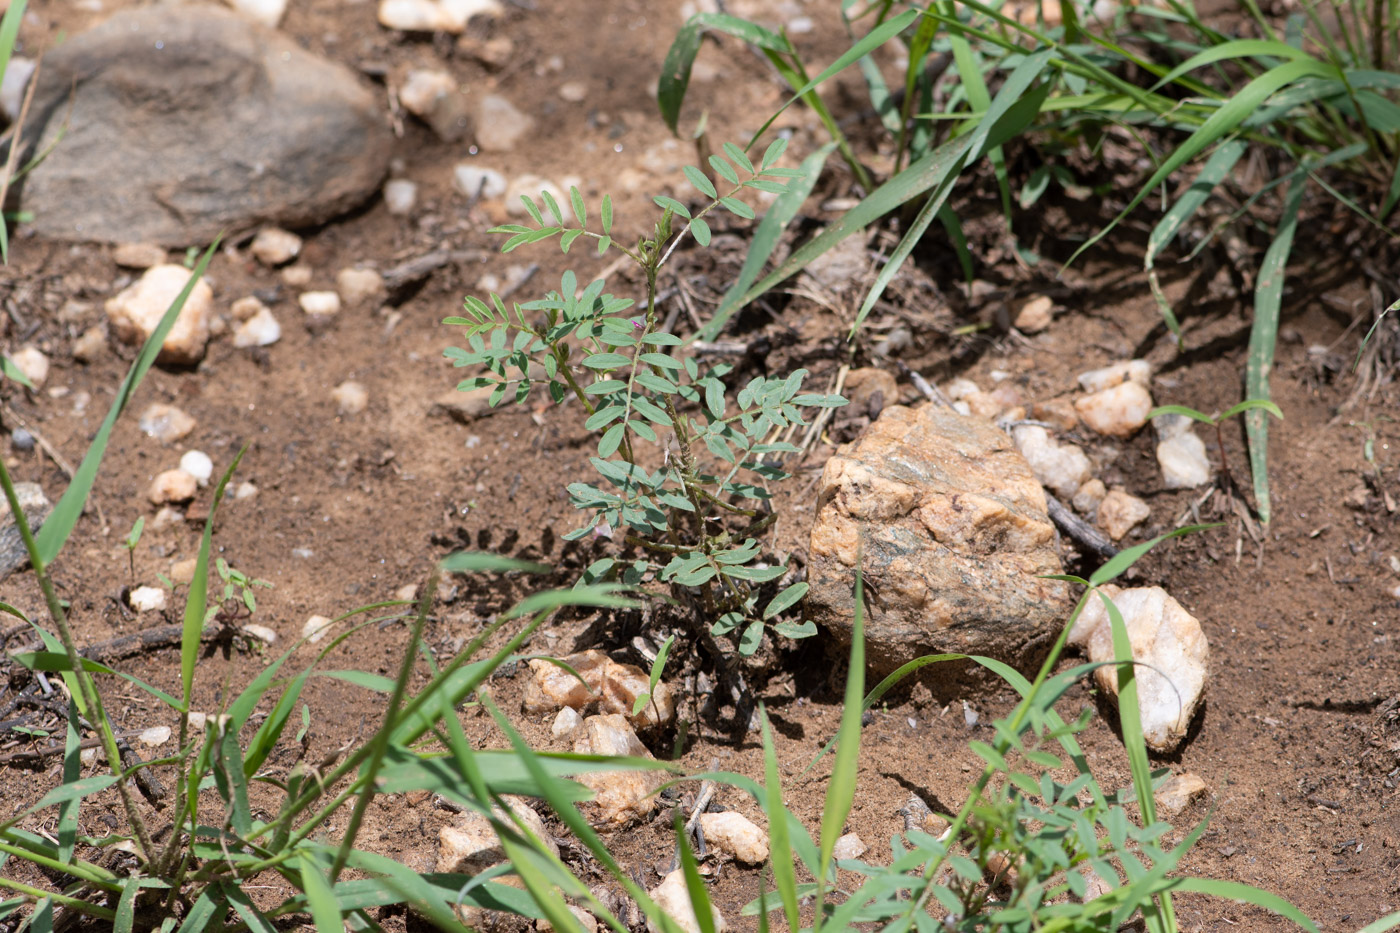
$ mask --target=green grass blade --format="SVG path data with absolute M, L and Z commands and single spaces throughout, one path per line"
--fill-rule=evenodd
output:
M 1255 315 L 1251 330 L 1245 374 L 1246 394 L 1249 399 L 1270 399 L 1270 376 L 1273 365 L 1286 267 L 1293 243 L 1306 179 L 1299 176 L 1291 182 L 1286 193 L 1278 230 L 1263 259 L 1255 289 Z M 1271 503 L 1267 467 L 1268 424 L 1265 411 L 1254 409 L 1245 414 L 1246 434 L 1250 455 L 1253 488 L 1261 524 L 1268 524 L 1271 517 Z
M 790 180 L 784 191 L 765 214 L 754 234 L 739 275 L 724 296 L 714 314 L 695 337 L 701 340 L 713 340 L 719 335 L 730 317 L 751 300 L 745 293 L 757 278 L 778 244 L 784 231 L 801 208 L 818 180 L 824 166 L 837 144 L 830 141 L 803 159 L 800 168 L 803 177 Z
M 746 148 L 751 148 L 781 114 L 794 103 L 816 89 L 819 85 L 867 55 L 904 30 L 921 15 L 918 9 L 910 9 L 878 26 L 850 47 L 827 68 L 798 89 L 752 136 Z
M 114 401 L 67 489 L 51 513 L 36 537 L 39 553 L 45 565 L 52 563 L 64 545 L 81 515 L 104 455 L 115 422 L 124 410 L 159 353 L 163 343 L 195 285 L 203 275 L 219 244 L 217 239 L 205 252 L 186 285 L 172 304 L 151 336 L 144 345 L 118 390 Z
M 0 22 L 0 79 L 4 76 L 16 44 L 27 4 L 27 0 L 16 0 L 9 6 Z M 8 231 L 4 218 L 0 216 L 0 262 L 8 266 Z M 9 367 L 5 367 L 5 375 L 10 376 Z M 28 386 L 28 381 L 23 381 Z
M 799 896 L 793 853 L 788 830 L 787 810 L 782 799 L 781 777 L 773 743 L 771 727 L 765 710 L 760 706 L 761 729 L 764 752 L 766 790 L 763 807 L 768 820 L 770 839 L 770 862 L 775 886 L 782 904 L 789 931 L 800 930 Z
M 852 339 L 865 319 L 934 219 L 942 209 L 964 165 L 960 163 L 954 165 L 934 190 L 880 272 L 859 309 L 848 339 Z M 969 160 L 980 157 L 985 142 L 993 127 L 998 125 L 1016 103 L 1026 101 L 1028 89 L 1049 62 L 1051 49 L 1044 49 L 1023 59 L 1009 76 L 995 100 L 983 104 L 978 98 L 978 107 L 986 107 L 986 112 L 969 135 Z M 1024 105 L 1019 111 L 1026 121 L 1013 131 L 1019 132 L 1035 114 Z M 987 149 L 989 155 L 1000 151 L 995 146 Z M 972 68 L 980 81 L 981 74 Z M 1003 131 L 1011 129 L 1003 123 Z
M 825 881 L 829 876 L 835 842 L 842 833 L 855 796 L 862 726 L 865 665 L 863 583 L 859 570 L 856 577 L 849 668 L 832 774 L 828 782 L 820 835 L 820 865 L 819 880 Z
M 1097 587 L 1113 581 L 1135 563 L 1139 559 L 1158 544 L 1167 539 L 1216 527 L 1221 527 L 1219 523 L 1186 526 L 1156 537 L 1147 541 L 1123 550 L 1100 566 L 1090 577 L 1090 584 Z
M 965 282 L 970 283 L 975 279 L 975 270 L 972 255 L 969 248 L 967 239 L 960 220 L 952 209 L 946 203 L 937 215 L 956 253 Z
M 227 901 L 246 925 L 251 933 L 276 933 L 276 928 L 270 921 L 252 902 L 245 891 L 236 884 L 226 882 L 221 885 L 222 894 Z
M 1400 310 L 1400 300 L 1398 300 L 1381 312 L 1363 339 L 1358 349 L 1357 356 L 1351 372 L 1356 372 L 1359 367 L 1364 350 L 1387 315 L 1392 312 Z M 21 614 L 19 618 L 24 618 Z
M 673 810 L 673 820 L 682 869 L 687 891 L 700 933 L 715 933 L 714 913 L 704 881 L 699 872 L 697 861 L 688 841 L 680 810 Z
M 1149 236 L 1144 266 L 1148 273 L 1150 286 L 1160 312 L 1172 333 L 1180 338 L 1179 323 L 1159 283 L 1154 265 L 1156 255 L 1173 240 L 1183 224 L 1193 216 L 1219 184 L 1226 178 L 1247 149 L 1247 142 L 1235 139 L 1227 141 L 1216 149 L 1189 188 L 1155 226 Z
M 203 628 L 208 609 L 207 605 L 209 561 L 215 516 L 228 484 L 248 448 L 246 444 L 231 462 L 216 488 L 205 525 L 194 574 L 189 587 L 183 621 L 181 652 L 182 709 L 188 713 L 192 696 L 194 671 L 198 656 Z
M 726 14 L 699 13 L 692 16 L 677 33 L 664 59 L 657 94 L 658 105 L 663 119 L 673 133 L 677 132 L 680 111 L 688 86 L 694 59 L 699 50 L 703 33 L 707 28 L 722 32 L 762 49 L 790 53 L 793 47 L 785 38 L 754 23 Z
M 323 871 L 310 854 L 304 852 L 296 860 L 299 870 L 299 876 L 302 888 L 307 897 L 308 905 L 313 922 L 318 933 L 343 933 L 344 929 L 340 910 L 331 885 Z
M 1147 198 L 1152 191 L 1178 169 L 1221 138 L 1231 133 L 1275 92 L 1286 86 L 1309 76 L 1336 77 L 1340 71 L 1311 59 L 1290 61 L 1273 68 L 1251 81 L 1217 110 L 1163 162 L 1125 208 L 1105 227 L 1087 240 L 1071 256 L 1066 266 L 1101 239 Z
M 1227 881 L 1186 877 L 1173 880 L 1173 888 L 1177 890 L 1200 893 L 1254 905 L 1286 918 L 1312 933 L 1319 933 L 1318 927 L 1299 909 L 1280 896 L 1243 883 Z M 1400 923 L 1400 914 L 1386 919 L 1393 922 L 1383 926 L 1370 925 L 1357 933 L 1370 933 L 1374 926 L 1376 931 L 1389 929 L 1396 923 Z
M 218 886 L 211 885 L 203 891 L 189 910 L 176 933 L 201 933 L 212 926 L 219 926 L 218 920 L 227 909 L 227 904 L 218 891 Z
M 18 366 L 7 356 L 0 355 L 0 374 L 7 378 L 20 384 L 31 390 L 35 388 L 33 384 Z M 0 222 L 0 230 L 4 229 L 3 222 Z
M 1129 760 L 1134 789 L 1142 814 L 1143 826 L 1156 822 L 1155 801 L 1152 790 L 1151 775 L 1142 728 L 1134 661 L 1130 639 L 1120 610 L 1106 594 L 1096 591 L 1107 612 L 1110 621 L 1118 679 L 1118 704 L 1122 737 Z
M 1250 39 L 1228 41 L 1208 48 L 1190 58 L 1166 74 L 1148 90 L 1154 92 L 1175 81 L 1182 76 L 1205 65 L 1227 60 L 1247 58 L 1258 58 L 1292 60 L 1316 60 L 1303 50 L 1279 41 Z
M 1357 933 L 1383 933 L 1400 925 L 1400 912 L 1396 912 L 1377 920 L 1357 931 Z
M 67 654 L 62 651 L 23 652 L 12 656 L 16 662 L 33 670 L 59 673 L 73 671 Z M 177 710 L 181 708 L 181 702 L 171 695 L 148 684 L 133 675 L 127 674 L 88 658 L 81 658 L 82 669 L 89 673 L 102 673 L 121 677 L 151 695 Z
M 1282 421 L 1284 417 L 1281 410 L 1272 401 L 1257 399 L 1247 399 L 1229 408 L 1219 416 L 1219 421 L 1223 421 L 1247 411 L 1259 410 L 1267 412 Z
M 70 700 L 65 724 L 66 728 L 62 783 L 71 784 L 82 777 L 81 741 L 77 724 L 79 716 L 76 703 Z M 76 798 L 60 805 L 57 832 L 59 845 L 58 852 L 60 861 L 69 862 L 73 859 L 77 834 L 80 799 Z

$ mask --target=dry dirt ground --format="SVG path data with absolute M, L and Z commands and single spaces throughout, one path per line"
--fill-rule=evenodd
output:
M 690 145 L 669 139 L 650 97 L 664 50 L 682 19 L 679 3 L 541 1 L 511 5 L 492 33 L 513 40 L 513 58 L 494 71 L 448 41 L 404 38 L 379 27 L 370 3 L 294 0 L 282 28 L 308 47 L 351 66 L 446 66 L 476 93 L 501 92 L 539 124 L 511 156 L 484 158 L 406 119 L 397 154 L 422 193 L 411 217 L 392 217 L 380 200 L 304 236 L 314 286 L 331 287 L 336 270 L 359 263 L 385 270 L 436 250 L 458 251 L 459 259 L 394 294 L 384 308 L 349 309 L 324 333 L 303 329 L 292 290 L 233 243 L 210 266 L 220 311 L 246 293 L 269 293 L 285 334 L 264 352 L 235 350 L 224 337 L 194 371 L 153 370 L 135 406 L 170 401 L 199 419 L 185 445 L 205 450 L 221 471 L 241 444 L 251 445 L 238 476 L 260 491 L 223 507 L 214 540 L 220 557 L 275 587 L 259 594 L 258 620 L 292 641 L 310 614 L 333 615 L 422 583 L 439 557 L 465 547 L 553 562 L 564 585 L 592 555 L 559 539 L 575 523 L 562 488 L 585 471 L 591 444 L 567 411 L 521 406 L 463 425 L 430 411 L 459 376 L 441 358 L 455 335 L 440 323 L 483 276 L 522 262 L 541 264 L 522 296 L 557 280 L 560 257 L 548 251 L 499 257 L 485 229 L 501 219 L 499 204 L 471 204 L 450 185 L 453 164 L 472 160 L 514 175 L 580 176 L 591 202 L 613 190 L 621 225 L 647 223 L 646 198 L 677 182 Z M 1300 242 L 1273 383 L 1285 420 L 1271 435 L 1275 521 L 1258 534 L 1231 516 L 1222 528 L 1166 545 L 1138 566 L 1136 581 L 1162 584 L 1200 618 L 1212 646 L 1207 706 L 1184 749 L 1156 764 L 1201 775 L 1211 792 L 1178 819 L 1186 827 L 1210 814 L 1210 830 L 1182 866 L 1190 873 L 1257 884 L 1289 898 L 1328 930 L 1354 930 L 1400 905 L 1400 832 L 1391 752 L 1373 747 L 1383 702 L 1400 691 L 1394 481 L 1399 441 L 1393 384 L 1344 409 L 1355 383 L 1345 370 L 1372 302 L 1362 273 L 1320 248 L 1328 232 L 1317 225 Z M 935 244 L 856 348 L 854 363 L 870 363 L 873 340 L 897 325 L 913 335 L 904 360 L 937 382 L 963 374 L 989 387 L 999 376 L 1030 400 L 1068 395 L 1078 371 L 1136 355 L 1157 365 L 1156 401 L 1216 411 L 1238 400 L 1251 308 L 1226 287 L 1187 289 L 1216 275 L 1198 264 L 1170 268 L 1167 288 L 1186 313 L 1189 352 L 1174 353 L 1140 272 L 1140 224 L 1055 281 L 1065 231 L 1102 222 L 1078 204 L 1051 201 L 1018 222 L 1018 236 L 1048 259 L 1034 272 L 985 254 L 978 272 L 996 291 L 975 303 L 960 296 L 956 264 Z M 48 389 L 32 396 L 5 385 L 6 403 L 70 461 L 79 460 L 128 364 L 114 353 L 89 366 L 71 359 L 71 344 L 126 279 L 106 247 L 19 237 L 0 280 L 12 345 L 34 341 L 54 358 Z M 849 823 L 879 858 L 903 823 L 895 811 L 913 791 L 938 809 L 955 809 L 979 761 L 965 745 L 1011 708 L 1009 690 L 965 694 L 952 680 L 933 681 L 875 710 L 865 734 L 858 795 Z M 89 508 L 54 571 L 82 642 L 95 642 L 177 620 L 180 599 L 165 618 L 124 614 L 119 594 L 132 581 L 120 540 L 138 516 L 152 517 L 145 488 L 181 455 L 139 434 L 134 413 L 119 423 Z M 837 725 L 840 692 L 818 643 L 775 655 L 757 686 L 773 717 L 793 808 L 815 830 L 825 788 L 824 771 L 796 776 Z M 861 293 L 799 288 L 742 317 L 730 335 L 774 341 L 773 368 L 805 364 L 824 388 L 847 357 L 836 338 L 848 327 Z M 782 98 L 759 58 L 729 41 L 706 47 L 685 117 L 690 126 L 706 106 L 715 138 L 746 136 Z M 1096 449 L 1108 479 L 1149 500 L 1153 516 L 1135 535 L 1157 534 L 1189 516 L 1200 493 L 1162 490 L 1149 433 Z M 363 844 L 429 870 L 448 814 L 425 801 L 392 796 L 373 809 Z M 313 756 L 374 728 L 382 701 L 340 681 L 316 678 L 308 691 Z M 450 654 L 511 596 L 487 581 L 450 580 L 429 633 L 433 648 Z M 135 582 L 148 583 L 197 551 L 207 491 L 183 524 L 147 529 L 135 554 Z M 679 761 L 762 776 L 757 740 L 700 721 Z M 812 510 L 812 481 L 832 447 L 813 448 L 783 502 L 774 547 L 802 558 Z M 214 710 L 268 661 L 258 654 L 213 651 L 200 663 L 197 705 Z M 1182 930 L 1282 930 L 1290 925 L 1261 911 L 1198 897 L 1180 899 Z M 742 260 L 742 241 L 721 242 L 708 258 L 685 254 L 676 266 L 701 311 Z M 666 820 L 617 835 L 619 858 L 650 884 L 671 856 Z M 390 673 L 407 630 L 396 625 L 347 642 L 330 666 Z M 56 782 L 58 764 L 0 765 L 0 799 L 7 814 Z M 1047 332 L 1025 339 L 998 327 L 1004 308 L 1043 291 L 1062 309 Z M 1105 787 L 1126 785 L 1129 771 L 1116 734 L 1097 717 L 1083 741 Z M 24 33 L 27 42 L 81 29 L 99 15 L 72 4 L 39 4 Z M 125 731 L 172 723 L 169 711 L 113 682 L 109 709 Z M 759 872 L 724 866 L 715 884 L 716 901 L 739 928 L 753 927 L 737 910 L 758 893 Z M 494 680 L 492 691 L 532 741 L 549 748 L 548 720 L 520 713 L 521 672 Z M 50 457 L 10 450 L 2 450 L 18 479 L 40 481 L 55 499 L 66 479 Z M 177 654 L 167 648 L 120 662 L 133 674 L 167 690 L 178 683 Z M 583 620 L 564 619 L 534 638 L 531 651 L 567 651 L 584 633 Z M 330 389 L 350 378 L 369 388 L 368 410 L 340 417 Z M 27 574 L 5 581 L 3 598 L 42 618 L 42 598 Z M 994 222 L 993 188 L 960 203 L 975 236 Z M 783 118 L 799 155 L 816 140 L 811 115 L 795 110 Z M 850 178 L 835 167 L 805 217 L 822 222 L 821 199 L 849 195 Z M 838 47 L 829 25 L 796 41 L 822 62 Z M 1228 429 L 1224 452 L 1237 476 L 1247 471 L 1240 430 Z M 860 113 L 858 88 L 846 83 L 831 94 L 842 114 Z M 624 658 L 632 632 L 617 628 L 596 642 Z M 497 744 L 482 716 L 466 713 L 473 737 Z M 557 91 L 564 82 L 583 82 L 583 102 L 565 102 Z M 84 831 L 101 836 L 106 812 L 86 809 Z M 1084 689 L 1063 700 L 1070 713 L 1094 699 Z M 727 791 L 721 802 L 754 813 L 750 803 Z M 952 329 L 981 321 L 993 326 L 958 337 Z M 590 257 L 578 261 L 581 276 L 602 268 Z M 981 715 L 969 728 L 962 700 Z M 670 758 L 670 736 L 652 750 Z

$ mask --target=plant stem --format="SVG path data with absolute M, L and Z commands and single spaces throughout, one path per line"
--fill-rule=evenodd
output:
M 110 771 L 119 778 L 116 786 L 141 851 L 141 858 L 150 865 L 155 851 L 150 834 L 141 816 L 127 782 L 121 779 L 122 771 L 120 752 L 91 675 L 85 670 L 67 619 L 18 498 L 13 482 L 4 463 L 0 459 L 0 480 L 14 520 L 24 543 L 51 616 L 58 633 L 91 724 L 101 739 Z

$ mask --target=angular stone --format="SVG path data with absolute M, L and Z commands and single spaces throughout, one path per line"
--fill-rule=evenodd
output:
M 440 831 L 440 851 L 436 871 L 475 875 L 507 859 L 497 834 L 490 821 L 480 814 L 468 811 L 460 816 L 454 825 L 443 827 Z M 533 835 L 537 836 L 557 857 L 558 847 L 537 812 L 520 797 L 507 795 L 504 799 L 512 811 Z M 510 822 L 509 816 L 497 806 L 493 811 L 499 820 Z
M 1198 776 L 1189 772 L 1173 776 L 1156 791 L 1155 796 L 1158 807 L 1162 814 L 1169 817 L 1175 816 L 1182 811 L 1195 799 L 1209 791 L 1206 783 Z
M 519 141 L 532 131 L 535 125 L 534 119 L 518 110 L 509 100 L 494 94 L 483 97 L 479 105 L 476 120 L 476 136 L 478 145 L 483 152 L 511 152 Z
M 1086 454 L 1077 446 L 1055 440 L 1045 428 L 1035 425 L 1018 425 L 1012 430 L 1016 446 L 1040 482 L 1060 497 L 1070 497 L 1092 477 L 1092 466 Z
M 897 382 L 891 373 L 875 367 L 866 367 L 852 370 L 848 373 L 842 392 L 849 401 L 847 412 L 854 415 L 870 414 L 874 418 L 885 407 L 899 404 L 899 392 Z
M 143 270 L 166 262 L 166 250 L 157 244 L 136 242 L 119 244 L 113 251 L 113 259 L 119 266 Z
M 466 96 L 462 94 L 458 83 L 448 72 L 432 70 L 414 70 L 409 72 L 399 92 L 399 97 L 405 108 L 428 124 L 441 139 L 447 142 L 455 142 L 465 137 L 470 127 L 470 115 Z
M 1124 589 L 1106 584 L 1099 591 L 1111 599 L 1122 614 L 1134 661 L 1142 662 L 1135 672 L 1143 733 L 1148 747 L 1162 754 L 1173 752 L 1183 740 L 1203 696 L 1208 667 L 1209 651 L 1206 637 L 1198 620 L 1160 587 Z M 1101 598 L 1090 599 L 1070 632 L 1069 643 L 1085 649 L 1092 663 L 1114 660 L 1112 628 Z M 1093 674 L 1100 688 L 1117 697 L 1117 669 L 1111 665 L 1098 668 Z
M 46 382 L 49 374 L 50 364 L 48 357 L 36 347 L 26 346 L 10 355 L 10 360 L 29 381 L 36 390 L 42 388 Z
M 361 268 L 345 268 L 338 272 L 336 278 L 336 290 L 343 302 L 351 308 L 369 306 L 385 295 L 385 283 L 382 275 L 377 270 Z
M 267 227 L 258 232 L 251 243 L 250 250 L 257 260 L 267 266 L 279 266 L 290 262 L 300 254 L 303 244 L 302 237 L 278 227 Z
M 619 828 L 637 819 L 648 817 L 656 807 L 655 792 L 664 781 L 664 771 L 630 771 L 592 772 L 578 776 L 577 780 L 594 791 L 594 799 L 582 805 L 593 825 L 608 828 Z M 574 737 L 573 752 L 583 754 L 639 757 L 649 759 L 653 757 L 637 737 L 625 717 L 618 714 L 606 714 L 587 717 Z
M 1078 378 L 1079 385 L 1084 391 L 1092 393 L 1117 386 L 1127 382 L 1134 382 L 1146 389 L 1150 389 L 1151 365 L 1145 360 L 1138 359 L 1114 363 L 1109 366 L 1083 373 Z
M 683 871 L 678 869 L 669 873 L 658 886 L 649 892 L 651 898 L 661 910 L 669 916 L 684 933 L 702 933 L 696 909 L 690 897 Z M 714 933 L 723 933 L 729 927 L 718 908 L 711 904 Z M 650 933 L 663 933 L 662 928 L 649 918 L 646 926 Z
M 147 435 L 154 438 L 164 445 L 169 445 L 189 435 L 197 425 L 196 420 L 182 409 L 164 403 L 153 403 L 146 408 L 138 419 L 138 428 Z
M 235 328 L 233 336 L 233 345 L 237 348 L 261 347 L 272 345 L 280 339 L 281 333 L 280 324 L 268 308 L 263 307 Z
M 637 699 L 649 690 L 649 676 L 638 667 L 613 661 L 600 651 L 588 650 L 561 659 L 576 671 L 583 681 L 562 667 L 542 659 L 532 659 L 529 663 L 534 677 L 525 686 L 524 707 L 528 712 L 541 713 L 564 707 L 580 710 L 595 700 L 602 712 L 623 714 L 637 727 L 650 728 L 669 722 L 675 714 L 674 690 L 664 682 L 658 682 L 649 700 L 635 717 L 631 714 Z
M 1019 310 L 1014 320 L 1014 326 L 1019 330 L 1028 334 L 1033 334 L 1045 330 L 1053 320 L 1053 300 L 1047 296 L 1037 296 L 1026 302 Z
M 105 303 L 105 309 L 112 332 L 121 342 L 140 347 L 154 333 L 164 315 L 188 283 L 192 272 L 182 266 L 166 264 L 152 267 L 136 282 Z M 157 361 L 177 365 L 194 365 L 203 358 L 209 335 L 209 319 L 212 313 L 213 293 L 207 282 L 201 278 L 192 289 L 162 345 Z
M 18 526 L 14 519 L 7 497 L 0 495 L 0 580 L 4 579 L 15 570 L 28 564 L 29 556 Z M 20 482 L 15 484 L 16 497 L 32 533 L 36 535 L 54 506 L 43 492 L 38 483 Z
M 1087 481 L 1078 488 L 1072 497 L 1071 504 L 1078 513 L 1085 515 L 1094 515 L 1107 494 L 1107 488 L 1101 480 L 1095 478 Z
M 271 223 L 292 227 L 317 225 L 359 204 L 376 191 L 387 170 L 393 140 L 374 95 L 351 70 L 306 51 L 295 40 L 215 4 L 154 4 L 125 10 L 47 51 L 23 138 L 30 143 L 20 161 L 48 148 L 60 131 L 65 138 L 23 181 L 22 202 L 33 210 L 32 228 L 54 238 L 114 242 L 147 241 L 172 248 L 207 243 L 222 231 L 240 231 Z
M 869 849 L 857 833 L 849 833 L 839 837 L 835 842 L 832 852 L 833 860 L 847 860 L 859 858 Z
M 1157 459 L 1162 473 L 1164 486 L 1169 489 L 1193 488 L 1202 485 L 1210 480 L 1212 472 L 1205 445 L 1199 436 L 1189 430 L 1157 443 L 1156 452 Z
M 1130 495 L 1122 490 L 1116 489 L 1108 492 L 1099 503 L 1097 511 L 1097 522 L 1109 535 L 1114 541 L 1119 540 L 1135 527 L 1151 515 L 1151 508 L 1144 500 Z
M 1118 437 L 1128 437 L 1144 425 L 1153 406 L 1152 398 L 1146 388 L 1136 382 L 1128 381 L 1083 397 L 1074 402 L 1076 410 L 1085 424 L 1098 433 Z
M 345 381 L 332 390 L 332 398 L 335 402 L 340 413 L 346 415 L 357 415 L 363 412 L 368 404 L 368 395 L 367 390 L 361 383 L 354 381 Z
M 766 832 L 740 813 L 733 811 L 726 811 L 717 813 L 702 813 L 699 818 L 700 827 L 707 842 L 742 863 L 750 865 L 759 865 L 767 860 L 769 853 L 769 841 Z
M 157 505 L 187 502 L 195 497 L 199 485 L 195 477 L 182 469 L 171 469 L 158 474 L 153 481 L 148 492 L 148 497 L 152 503 Z
M 986 654 L 1019 661 L 1053 635 L 1073 604 L 1066 584 L 1039 577 L 1061 572 L 1053 527 L 1047 515 L 1044 491 L 1008 436 L 986 421 L 927 406 L 916 409 L 892 406 L 855 441 L 840 448 L 824 468 L 810 547 L 808 611 L 811 618 L 846 642 L 850 636 L 855 568 L 861 561 L 866 583 L 866 638 L 869 663 L 884 673 L 923 654 L 943 652 Z

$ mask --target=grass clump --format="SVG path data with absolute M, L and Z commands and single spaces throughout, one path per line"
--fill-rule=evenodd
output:
M 1229 36 L 1201 18 L 1191 0 L 1109 7 L 1086 0 L 1032 6 L 1028 16 L 976 0 L 938 0 L 909 7 L 881 0 L 840 6 L 843 24 L 851 35 L 865 23 L 867 31 L 830 68 L 809 80 L 788 37 L 732 15 L 699 13 L 675 38 L 657 94 L 662 114 L 675 130 L 702 33 L 710 30 L 736 37 L 763 53 L 794 94 L 819 115 L 848 166 L 863 197 L 856 206 L 757 281 L 728 297 L 702 333 L 713 338 L 729 316 L 840 241 L 912 203 L 918 204 L 853 321 L 858 326 L 936 219 L 971 278 L 974 262 L 949 197 L 954 185 L 986 160 L 999 192 L 1008 237 L 1021 261 L 1032 265 L 1040 259 L 1014 240 L 1012 211 L 1036 204 L 1052 181 L 1085 197 L 1092 182 L 1079 180 L 1077 165 L 1094 165 L 1115 136 L 1151 163 L 1151 170 L 1128 192 L 1099 184 L 1097 194 L 1124 205 L 1097 233 L 1084 232 L 1071 262 L 1144 205 L 1160 203 L 1143 262 L 1165 324 L 1183 346 L 1187 336 L 1159 281 L 1158 260 L 1184 238 L 1207 204 L 1223 206 L 1225 220 L 1196 239 L 1191 256 L 1241 224 L 1262 231 L 1269 243 L 1255 266 L 1240 271 L 1254 284 L 1253 321 L 1244 374 L 1245 398 L 1267 399 L 1287 270 L 1307 193 L 1319 192 L 1359 218 L 1363 229 L 1394 242 L 1393 213 L 1400 196 L 1400 13 L 1392 0 L 1307 3 L 1281 23 L 1266 17 L 1252 0 L 1241 0 L 1240 9 L 1253 36 Z M 850 64 L 858 66 L 895 160 L 887 178 L 876 178 L 861 164 L 821 98 L 820 84 Z M 1266 412 L 1254 409 L 1245 415 L 1256 506 L 1262 522 L 1270 520 Z M 890 40 L 900 43 L 907 60 L 897 81 L 889 81 L 870 53 Z M 761 268 L 776 241 L 756 240 L 749 255 Z M 1263 177 L 1246 181 L 1239 169 L 1245 162 L 1264 169 Z

